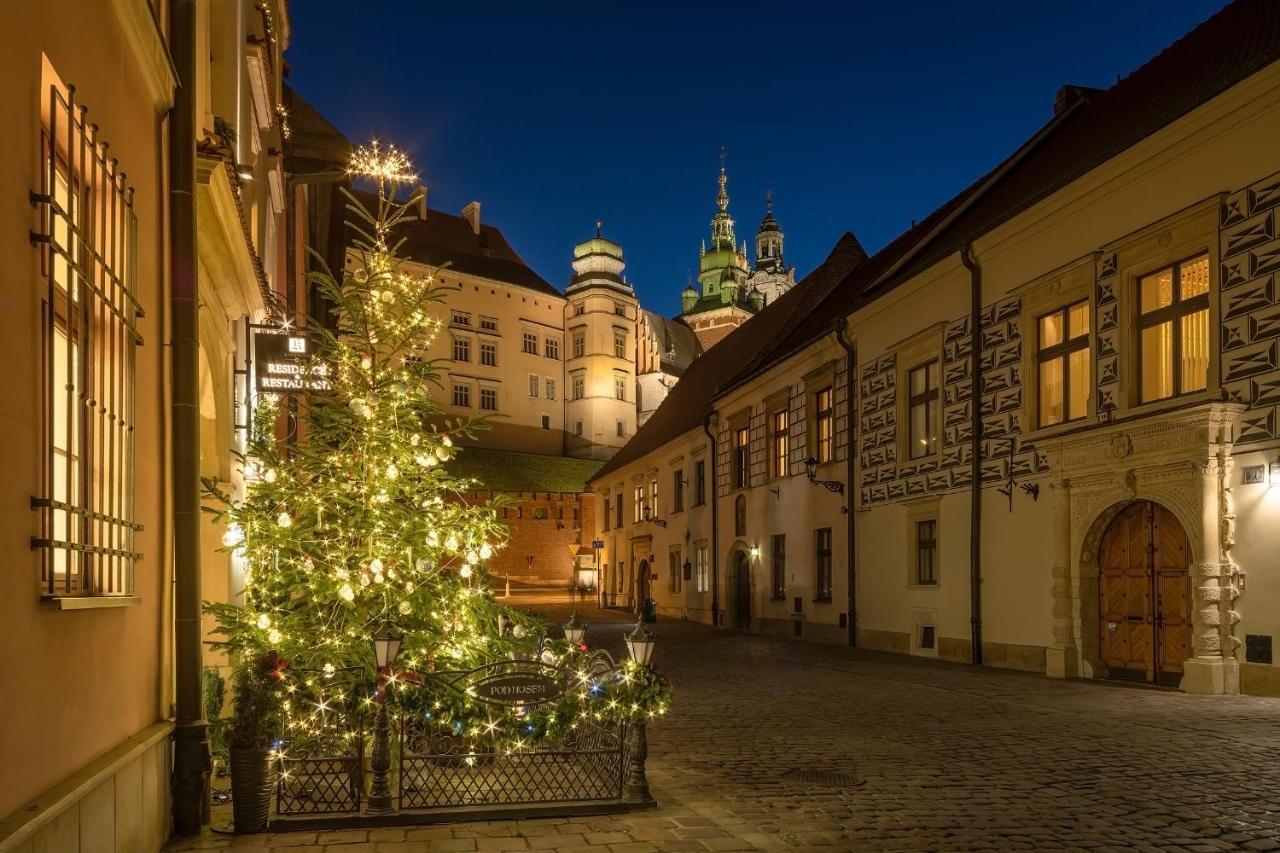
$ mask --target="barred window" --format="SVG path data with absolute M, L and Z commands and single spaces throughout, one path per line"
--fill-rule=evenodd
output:
M 43 432 L 43 488 L 31 503 L 40 516 L 40 533 L 31 543 L 41 552 L 42 594 L 52 596 L 128 596 L 134 593 L 135 534 L 143 528 L 134 522 L 134 445 L 137 348 L 142 342 L 136 323 L 143 313 L 136 297 L 137 222 L 132 206 L 132 191 L 97 127 L 87 120 L 87 110 L 75 100 L 74 88 L 51 83 L 41 143 L 41 185 L 32 197 L 40 220 L 32 239 L 41 255 Z

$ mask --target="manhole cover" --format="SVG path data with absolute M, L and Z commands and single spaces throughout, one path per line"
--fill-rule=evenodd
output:
M 809 770 L 793 770 L 784 774 L 783 778 L 788 781 L 812 784 L 827 787 L 837 787 L 850 788 L 864 784 L 863 780 L 851 774 L 837 771 Z

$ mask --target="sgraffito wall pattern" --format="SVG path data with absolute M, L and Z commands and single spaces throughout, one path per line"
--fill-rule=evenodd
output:
M 1280 175 L 1275 175 L 1227 196 L 1221 207 L 1219 238 L 1220 260 L 1221 382 L 1228 401 L 1243 403 L 1249 407 L 1240 419 L 1237 444 L 1250 444 L 1280 438 L 1280 301 L 1277 297 L 1277 275 L 1280 270 Z
M 898 459 L 897 412 L 897 378 L 899 370 L 895 353 L 886 354 L 865 364 L 860 374 L 859 449 L 861 462 L 860 501 L 865 506 L 967 487 L 971 481 L 971 456 L 973 389 L 971 374 L 972 333 L 969 316 L 949 322 L 943 334 L 941 367 L 942 379 L 941 397 L 942 413 L 941 451 L 935 457 L 917 462 Z M 983 428 L 981 477 L 985 484 L 1006 481 L 1011 468 L 1015 477 L 1021 478 L 1047 469 L 1047 460 L 1032 445 L 1022 442 L 1022 400 L 1019 373 L 1021 364 L 1020 301 L 1017 297 L 1002 300 L 983 308 L 980 364 L 984 389 L 978 406 Z

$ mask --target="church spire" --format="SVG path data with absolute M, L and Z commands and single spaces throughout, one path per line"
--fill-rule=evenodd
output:
M 727 179 L 725 161 L 726 156 L 724 147 L 722 145 L 720 157 L 719 191 L 717 197 L 717 205 L 720 212 L 727 212 L 729 200 L 726 187 L 727 183 Z
M 717 206 L 717 211 L 712 220 L 712 251 L 725 250 L 732 252 L 736 250 L 736 240 L 734 230 L 734 223 L 727 210 L 729 203 L 729 197 L 727 191 L 727 177 L 725 163 L 725 151 L 722 146 L 720 171 L 718 179 L 719 188 L 716 200 Z

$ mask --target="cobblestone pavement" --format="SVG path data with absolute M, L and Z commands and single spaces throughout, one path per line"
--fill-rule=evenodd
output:
M 171 845 L 173 851 L 202 847 L 342 853 L 403 853 L 407 851 L 551 850 L 587 853 L 729 850 L 938 851 L 1097 850 L 1187 851 L 1280 850 L 1280 701 L 1248 697 L 1205 697 L 1128 686 L 1048 680 L 1044 677 L 743 635 L 680 622 L 661 622 L 655 663 L 674 680 L 674 710 L 650 727 L 649 775 L 659 810 L 615 817 L 488 822 L 417 828 L 199 839 Z M 852 774 L 862 782 L 854 787 L 827 787 L 786 779 L 789 771 L 818 770 Z M 611 624 L 591 624 L 587 638 L 616 644 L 622 631 L 616 613 Z M 559 622 L 568 608 L 539 606 Z M 580 615 L 601 619 L 589 605 Z

